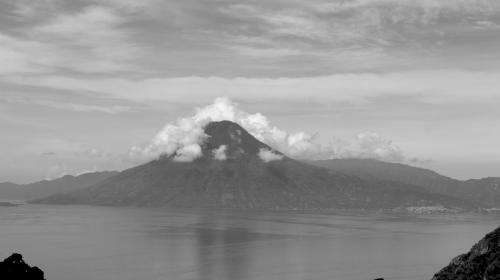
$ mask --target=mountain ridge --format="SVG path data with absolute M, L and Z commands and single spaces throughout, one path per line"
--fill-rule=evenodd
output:
M 18 184 L 7 182 L 0 183 L 0 199 L 9 200 L 31 200 L 58 193 L 74 190 L 92 185 L 109 177 L 118 173 L 117 171 L 97 171 L 82 174 L 80 175 L 66 175 L 62 177 L 51 180 L 42 180 L 26 184 Z
M 477 179 L 461 180 L 451 178 L 440 174 L 432 170 L 408 165 L 400 163 L 394 163 L 386 162 L 374 159 L 352 159 L 338 159 L 315 161 L 308 162 L 314 165 L 322 167 L 367 179 L 375 179 L 410 184 L 422 187 L 431 192 L 448 195 L 459 198 L 469 200 L 482 206 L 487 208 L 500 207 L 500 178 L 496 177 L 489 177 Z
M 37 203 L 116 205 L 121 206 L 148 206 L 212 208 L 278 209 L 390 209 L 402 207 L 443 205 L 450 208 L 474 207 L 467 202 L 439 194 L 429 194 L 421 187 L 405 184 L 378 181 L 370 182 L 358 177 L 314 166 L 289 158 L 258 140 L 237 124 L 229 121 L 208 123 L 205 127 L 206 139 L 201 145 L 203 154 L 191 162 L 176 161 L 176 155 L 164 156 L 150 162 L 123 171 L 96 185 L 65 194 L 56 195 L 33 201 Z M 277 160 L 267 162 L 260 158 L 259 153 L 263 148 L 278 155 Z M 226 159 L 222 160 L 216 158 L 214 151 L 218 150 L 221 146 L 225 146 Z

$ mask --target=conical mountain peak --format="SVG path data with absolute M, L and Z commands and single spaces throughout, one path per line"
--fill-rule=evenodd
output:
M 204 130 L 207 137 L 203 143 L 202 148 L 205 154 L 210 151 L 215 151 L 223 149 L 226 155 L 230 157 L 236 157 L 241 155 L 252 156 L 256 156 L 261 149 L 272 150 L 269 146 L 257 139 L 237 123 L 224 120 L 226 121 L 211 122 L 206 125 Z
M 446 196 L 422 192 L 421 188 L 392 182 L 365 181 L 358 177 L 338 173 L 286 158 L 257 139 L 238 124 L 229 121 L 210 122 L 203 128 L 206 136 L 200 144 L 203 154 L 201 158 L 190 161 L 182 161 L 171 158 L 164 160 L 156 160 L 123 171 L 95 185 L 72 192 L 52 196 L 36 201 L 40 203 L 116 205 L 177 207 L 249 209 L 325 209 L 374 208 L 393 209 L 397 207 L 441 205 L 445 207 L 462 207 L 464 202 Z

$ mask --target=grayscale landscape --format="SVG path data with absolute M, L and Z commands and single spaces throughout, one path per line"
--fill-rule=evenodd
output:
M 61 0 L 23 1 L 0 0 L 0 207 L 0 279 L 11 280 L 346 280 L 500 280 L 500 37 L 500 2 L 489 0 L 339 0 L 199 1 Z

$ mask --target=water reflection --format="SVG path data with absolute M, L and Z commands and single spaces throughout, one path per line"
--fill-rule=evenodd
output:
M 197 275 L 196 279 L 205 280 L 209 280 L 218 279 L 223 280 L 246 279 L 249 265 L 253 256 L 251 246 L 243 246 L 248 242 L 259 239 L 257 235 L 242 227 L 225 227 L 219 228 L 219 222 L 225 224 L 225 219 L 218 219 L 221 217 L 214 217 L 214 213 L 206 213 L 199 215 L 199 224 L 204 226 L 195 227 L 195 236 L 197 243 L 196 247 L 197 251 Z
M 273 240 L 282 240 L 293 238 L 294 234 L 284 234 L 273 232 L 268 226 L 257 219 L 245 219 L 240 215 L 232 213 L 217 211 L 208 211 L 206 212 L 188 212 L 180 216 L 163 215 L 158 217 L 158 221 L 147 221 L 147 224 L 156 224 L 156 226 L 147 228 L 145 232 L 152 239 L 160 240 L 159 246 L 165 247 L 164 255 L 168 257 L 159 257 L 165 260 L 161 274 L 167 279 L 219 280 L 252 279 L 251 275 L 254 270 L 258 255 L 262 253 L 261 249 L 266 247 L 266 243 Z M 157 226 L 165 220 L 170 220 L 165 226 Z

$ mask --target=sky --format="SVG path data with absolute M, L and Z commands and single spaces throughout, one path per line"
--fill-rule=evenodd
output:
M 285 0 L 185 0 L 181 1 L 169 0 L 0 0 L 0 174 L 0 181 L 27 182 L 99 170 L 119 170 L 139 164 L 152 157 L 135 157 L 151 151 L 164 151 L 165 146 L 156 146 L 166 131 L 207 112 L 219 112 L 222 117 L 232 111 L 234 120 L 247 125 L 276 148 L 296 157 L 306 159 L 352 157 L 370 157 L 433 169 L 445 175 L 462 179 L 500 175 L 500 2 L 495 0 Z

